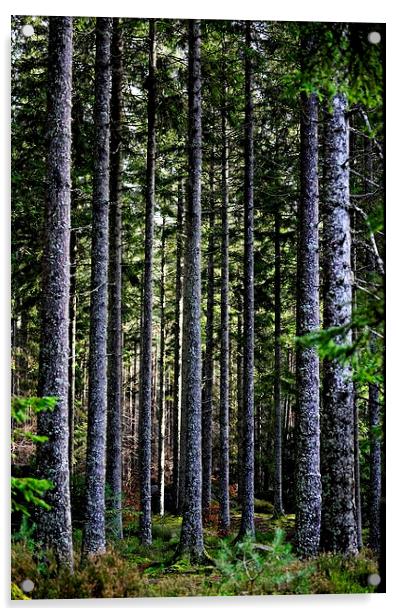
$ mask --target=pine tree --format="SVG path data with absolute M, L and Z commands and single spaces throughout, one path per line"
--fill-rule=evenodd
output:
M 53 549 L 60 564 L 73 568 L 73 555 L 69 479 L 68 369 L 69 347 L 69 292 L 70 262 L 69 245 L 70 237 L 71 141 L 72 45 L 73 25 L 71 17 L 50 17 L 49 22 L 49 47 L 47 119 L 48 123 L 47 180 L 47 196 L 45 210 L 40 355 L 39 374 L 39 396 L 55 396 L 59 400 L 53 411 L 40 413 L 38 417 L 38 433 L 47 437 L 47 441 L 37 446 L 37 465 L 42 476 L 53 483 L 53 489 L 47 493 L 47 501 L 51 509 L 38 508 L 38 534 L 42 544 Z
M 83 539 L 83 554 L 91 556 L 105 552 L 105 467 L 106 445 L 107 395 L 107 330 L 108 308 L 108 240 L 109 191 L 110 85 L 110 50 L 112 23 L 111 18 L 97 18 L 96 33 L 96 60 L 94 122 L 95 129 L 94 140 L 93 212 L 92 223 L 91 276 L 90 338 L 89 357 L 88 422 L 86 471 L 85 520 Z

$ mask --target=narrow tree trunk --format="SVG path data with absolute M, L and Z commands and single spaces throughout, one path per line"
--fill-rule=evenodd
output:
M 177 216 L 176 245 L 176 269 L 175 292 L 175 312 L 174 335 L 174 370 L 173 393 L 173 506 L 174 512 L 178 512 L 179 504 L 179 468 L 180 460 L 179 456 L 180 450 L 180 432 L 181 386 L 180 380 L 181 350 L 181 340 L 182 336 L 181 319 L 182 277 L 182 258 L 183 248 L 182 244 L 183 222 L 183 203 L 184 193 L 183 180 L 179 180 L 178 193 Z
M 160 285 L 160 344 L 159 367 L 159 383 L 158 406 L 158 424 L 159 428 L 158 443 L 158 474 L 159 496 L 159 512 L 162 517 L 164 515 L 165 503 L 165 436 L 166 421 L 165 398 L 165 219 L 163 219 L 161 234 L 161 262 Z
M 237 319 L 237 445 L 237 466 L 238 488 L 238 501 L 241 505 L 243 501 L 243 480 L 244 476 L 243 465 L 243 427 L 244 423 L 243 402 L 243 339 L 242 316 L 242 307 L 240 307 Z
M 83 540 L 83 554 L 91 556 L 105 552 L 105 476 L 107 397 L 107 356 L 108 280 L 108 218 L 109 196 L 109 137 L 110 93 L 110 47 L 112 24 L 111 18 L 97 18 L 96 35 L 96 61 L 94 118 L 95 132 L 94 141 L 95 145 L 94 160 L 92 236 L 91 265 L 90 345 L 89 350 L 89 395 L 86 473 L 85 522 Z
M 174 343 L 175 344 L 174 357 L 173 407 L 173 466 L 172 470 L 173 482 L 173 509 L 177 514 L 179 507 L 179 479 L 180 443 L 181 427 L 180 423 L 181 395 L 181 342 L 182 338 L 181 317 L 182 283 L 182 263 L 183 243 L 182 239 L 183 213 L 183 203 L 184 191 L 183 180 L 181 179 L 178 186 L 178 209 L 176 219 L 176 268 L 175 291 L 175 310 Z
M 228 189 L 229 175 L 228 146 L 226 119 L 226 88 L 224 79 L 221 115 L 221 186 L 222 194 L 221 217 L 221 320 L 220 375 L 220 499 L 220 532 L 225 535 L 229 533 L 230 527 L 229 484 L 229 303 L 229 235 L 228 212 L 229 193 Z
M 202 506 L 203 516 L 206 521 L 210 512 L 211 500 L 212 453 L 212 431 L 213 397 L 214 359 L 214 289 L 215 285 L 214 276 L 215 224 L 214 168 L 214 157 L 212 152 L 210 168 L 209 232 L 207 274 L 207 300 L 206 323 L 206 342 L 204 368 L 204 378 L 205 380 L 203 394 L 202 441 Z
M 114 18 L 111 50 L 112 64 L 111 125 L 110 152 L 110 211 L 109 234 L 109 293 L 108 354 L 108 409 L 106 478 L 109 494 L 108 510 L 110 511 L 110 527 L 115 538 L 123 539 L 122 510 L 122 317 L 121 313 L 122 295 L 122 224 L 121 202 L 122 182 L 122 143 L 121 132 L 122 110 L 122 84 L 123 74 L 122 51 L 123 41 L 119 18 Z
M 140 388 L 140 489 L 141 508 L 140 527 L 140 534 L 143 545 L 150 545 L 152 541 L 151 496 L 151 460 L 152 438 L 152 326 L 153 292 L 152 285 L 155 187 L 156 118 L 156 81 L 155 77 L 156 61 L 155 21 L 150 18 L 149 29 L 149 58 L 148 91 L 148 127 L 146 189 L 146 209 L 144 259 L 144 282 L 141 367 Z
M 254 535 L 254 393 L 254 189 L 253 112 L 252 89 L 251 34 L 251 23 L 246 21 L 245 60 L 245 174 L 244 199 L 244 388 L 243 463 L 244 470 L 242 516 L 239 537 L 241 538 L 247 533 Z
M 281 344 L 280 340 L 281 334 L 281 247 L 280 243 L 281 223 L 281 218 L 279 209 L 277 208 L 275 214 L 275 274 L 274 278 L 275 320 L 275 356 L 274 379 L 274 398 L 275 420 L 274 451 L 275 464 L 274 499 L 274 507 L 275 515 L 280 516 L 284 513 L 283 507 L 282 470 L 282 419 L 281 396 Z
M 60 564 L 73 568 L 73 557 L 69 478 L 68 371 L 69 343 L 69 263 L 70 208 L 71 110 L 72 74 L 72 42 L 73 26 L 71 17 L 49 17 L 49 30 L 48 104 L 47 109 L 48 133 L 47 172 L 47 197 L 45 209 L 44 249 L 43 262 L 41 332 L 39 376 L 39 396 L 57 396 L 57 405 L 52 412 L 43 412 L 38 415 L 38 434 L 49 437 L 47 441 L 37 446 L 37 463 L 41 476 L 53 482 L 53 489 L 47 492 L 46 499 L 52 509 L 38 508 L 38 534 L 42 544 L 53 549 Z
M 202 152 L 201 97 L 201 32 L 200 21 L 190 19 L 189 24 L 189 179 L 189 201 L 186 216 L 186 244 L 185 249 L 183 329 L 183 364 L 187 368 L 183 371 L 184 385 L 183 390 L 186 413 L 186 461 L 185 494 L 183 510 L 183 519 L 178 554 L 187 554 L 192 562 L 204 561 L 204 552 L 201 498 L 202 492 L 201 425 L 201 310 L 201 186 Z
M 296 364 L 297 392 L 296 459 L 296 543 L 298 551 L 304 556 L 312 556 L 318 553 L 320 536 L 321 514 L 320 439 L 320 401 L 319 378 L 319 360 L 316 348 L 298 345 Z M 297 301 L 297 336 L 302 336 L 319 329 L 319 248 L 318 175 L 318 104 L 316 95 L 301 94 L 301 145 L 300 188 L 301 192 L 298 225 L 299 232 L 298 245 Z
M 352 375 L 350 363 L 328 358 L 323 361 L 322 476 L 323 491 L 321 543 L 324 549 L 348 554 L 357 553 L 357 538 L 355 512 L 354 473 L 354 429 Z M 346 96 L 337 93 L 332 102 L 332 111 L 326 114 L 325 138 L 324 201 L 323 241 L 324 253 L 324 328 L 344 326 L 351 321 L 351 244 L 349 210 L 348 125 Z M 338 334 L 334 340 L 340 344 L 351 343 L 351 331 L 344 336 Z
M 75 408 L 76 380 L 75 376 L 76 370 L 76 319 L 77 307 L 76 284 L 77 260 L 77 238 L 75 230 L 71 230 L 70 237 L 70 285 L 69 308 L 69 402 L 69 465 L 70 479 L 71 481 L 74 464 L 74 439 L 75 417 Z

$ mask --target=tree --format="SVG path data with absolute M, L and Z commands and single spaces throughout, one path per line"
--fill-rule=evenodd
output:
M 229 359 L 229 238 L 228 208 L 229 196 L 228 192 L 229 172 L 226 109 L 226 86 L 225 79 L 223 75 L 221 111 L 221 233 L 221 301 L 220 305 L 221 319 L 220 323 L 221 327 L 220 334 L 221 341 L 220 352 L 220 498 L 220 532 L 227 535 L 230 528 L 229 485 Z M 223 71 L 225 71 L 224 59 L 223 61 Z M 226 48 L 223 44 L 223 55 Z
M 122 517 L 122 317 L 121 313 L 122 295 L 122 219 L 121 204 L 122 182 L 122 85 L 123 73 L 122 50 L 123 44 L 120 19 L 114 17 L 111 50 L 111 67 L 112 79 L 111 102 L 110 159 L 110 202 L 109 225 L 109 308 L 108 331 L 108 391 L 107 438 L 106 481 L 110 497 L 107 508 L 111 511 L 111 523 L 112 531 L 116 538 L 123 538 Z
M 315 555 L 319 547 L 321 518 L 320 434 L 319 358 L 317 348 L 298 344 L 296 362 L 297 396 L 297 436 L 296 505 L 296 541 L 298 551 L 305 556 Z M 319 239 L 318 182 L 318 103 L 316 94 L 301 93 L 300 156 L 300 196 L 299 213 L 297 311 L 297 336 L 303 336 L 319 329 Z M 306 50 L 309 54 L 310 42 L 305 40 Z
M 357 549 L 354 484 L 354 426 L 352 376 L 349 358 L 325 358 L 323 365 L 323 409 L 321 449 L 322 453 L 321 465 L 323 493 L 321 542 L 324 549 L 354 555 Z M 347 100 L 345 95 L 338 93 L 331 102 L 331 109 L 326 109 L 325 130 L 323 245 L 324 288 L 323 293 L 324 304 L 323 323 L 324 329 L 338 328 L 340 333 L 335 338 L 336 344 L 351 344 L 351 329 L 341 332 L 351 321 L 351 302 L 352 298 L 351 281 L 350 228 L 349 207 L 350 203 L 349 188 L 349 166 Z
M 281 214 L 278 207 L 275 212 L 275 228 L 274 233 L 275 255 L 275 264 L 274 287 L 275 304 L 274 308 L 275 314 L 275 338 L 274 397 L 275 419 L 274 452 L 275 461 L 274 502 L 274 508 L 276 515 L 280 516 L 284 514 L 283 507 L 282 448 L 282 424 L 281 391 L 281 343 L 280 339 L 281 335 L 281 245 L 280 241 L 281 227 Z
M 242 515 L 239 537 L 243 537 L 247 532 L 254 536 L 254 201 L 254 159 L 253 120 L 251 38 L 252 27 L 250 22 L 245 22 L 245 97 L 244 146 L 245 166 L 244 189 L 244 322 L 244 363 L 243 378 L 244 397 L 243 410 L 244 414 L 243 431 L 243 457 L 244 475 L 242 484 L 243 490 Z
M 69 269 L 71 163 L 71 103 L 72 81 L 72 43 L 73 25 L 71 17 L 50 17 L 49 22 L 49 46 L 47 119 L 48 123 L 47 144 L 47 195 L 45 207 L 41 328 L 39 375 L 39 396 L 44 397 L 54 397 L 58 399 L 54 410 L 41 412 L 38 417 L 38 433 L 46 437 L 47 441 L 38 443 L 37 452 L 37 465 L 44 479 L 53 483 L 53 488 L 47 494 L 48 509 L 40 508 L 37 513 L 39 538 L 42 544 L 53 549 L 60 564 L 73 569 L 73 556 L 69 477 L 69 428 L 68 397 L 69 319 Z
M 141 540 L 144 545 L 150 545 L 152 541 L 151 498 L 151 451 L 152 397 L 152 326 L 153 292 L 152 286 L 153 264 L 154 213 L 155 205 L 155 162 L 156 140 L 156 42 L 155 35 L 156 27 L 155 20 L 149 19 L 149 71 L 147 79 L 148 95 L 147 110 L 148 124 L 146 186 L 146 210 L 145 219 L 143 301 L 142 345 L 140 387 L 140 487 L 141 509 L 140 528 Z
M 189 40 L 188 90 L 189 104 L 188 146 L 189 150 L 189 196 L 186 220 L 183 295 L 184 299 L 183 320 L 183 365 L 187 366 L 183 371 L 183 403 L 186 410 L 186 443 L 185 490 L 183 508 L 183 517 L 178 554 L 187 554 L 192 562 L 204 561 L 204 551 L 201 504 L 202 490 L 201 439 L 201 331 L 200 327 L 201 307 L 201 256 L 200 252 L 201 232 L 201 177 L 202 155 L 201 92 L 201 28 L 199 20 L 189 20 L 188 36 Z
M 159 496 L 159 513 L 163 517 L 165 508 L 165 448 L 166 410 L 165 391 L 166 387 L 165 383 L 166 379 L 165 374 L 165 338 L 166 332 L 165 319 L 165 291 L 166 247 L 165 249 L 166 241 L 165 218 L 163 218 L 161 232 L 161 259 L 160 266 L 161 270 L 160 277 L 160 337 L 159 364 L 158 368 L 159 376 L 158 409 L 158 474 Z
M 108 308 L 108 243 L 109 175 L 110 68 L 110 49 L 112 22 L 111 18 L 97 18 L 96 27 L 96 49 L 94 123 L 94 165 L 92 209 L 91 287 L 90 326 L 87 451 L 86 467 L 85 519 L 82 550 L 85 556 L 92 556 L 105 552 L 105 475 L 107 396 L 107 330 Z

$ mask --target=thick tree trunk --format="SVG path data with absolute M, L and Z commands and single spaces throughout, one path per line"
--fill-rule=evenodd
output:
M 165 219 L 163 219 L 161 234 L 161 262 L 160 285 L 160 344 L 159 367 L 159 381 L 158 404 L 158 426 L 159 430 L 158 439 L 158 474 L 159 496 L 159 513 L 163 517 L 165 508 L 165 442 L 166 436 L 165 432 L 166 428 L 165 391 Z
M 239 537 L 241 538 L 247 533 L 254 535 L 254 397 L 254 158 L 253 125 L 252 74 L 251 49 L 251 23 L 246 21 L 245 60 L 245 168 L 244 193 L 244 387 L 243 464 L 244 475 L 243 482 L 243 492 L 242 515 Z
M 181 380 L 181 342 L 182 338 L 181 317 L 182 281 L 182 264 L 183 242 L 182 238 L 183 228 L 183 207 L 184 191 L 183 180 L 179 180 L 178 193 L 177 216 L 176 247 L 176 266 L 175 299 L 174 348 L 174 370 L 173 393 L 173 504 L 174 512 L 178 512 L 179 504 L 179 490 L 180 438 Z
M 45 209 L 44 248 L 43 262 L 41 332 L 39 376 L 39 396 L 57 396 L 58 402 L 53 412 L 44 411 L 38 415 L 38 434 L 48 437 L 48 441 L 37 446 L 37 464 L 42 477 L 52 481 L 54 488 L 46 493 L 46 500 L 51 506 L 50 510 L 38 509 L 38 534 L 42 544 L 53 549 L 60 564 L 73 569 L 73 558 L 69 479 L 68 370 L 69 344 L 69 281 L 70 201 L 71 181 L 70 172 L 71 148 L 72 41 L 73 27 L 71 17 L 51 17 L 49 21 L 49 53 L 47 118 L 48 126 L 47 177 L 47 197 Z
M 190 19 L 189 24 L 189 179 L 189 200 L 186 215 L 186 241 L 185 250 L 183 324 L 183 375 L 184 382 L 183 391 L 183 403 L 186 410 L 186 458 L 185 495 L 183 509 L 183 520 L 178 554 L 187 554 L 191 561 L 198 562 L 204 559 L 201 498 L 202 494 L 201 423 L 201 288 L 201 187 L 202 153 L 201 96 L 201 32 L 200 21 Z
M 297 390 L 296 461 L 296 543 L 298 551 L 304 556 L 312 556 L 318 553 L 320 537 L 321 513 L 320 440 L 320 411 L 319 360 L 316 348 L 297 345 L 296 366 Z M 318 175 L 318 104 L 316 95 L 301 94 L 301 173 L 299 219 L 297 291 L 297 336 L 302 336 L 319 329 L 319 248 Z
M 155 164 L 156 142 L 156 80 L 155 76 L 156 64 L 156 52 L 155 21 L 150 18 L 149 31 L 149 52 L 148 101 L 147 109 L 148 117 L 148 127 L 146 189 L 146 218 L 145 225 L 144 272 L 142 343 L 140 389 L 140 423 L 139 427 L 140 447 L 140 495 L 141 503 L 140 534 L 143 545 L 150 545 L 152 541 L 151 496 L 152 418 L 152 335 L 153 283 L 152 279 L 153 269 L 153 249 L 155 194 Z
M 230 527 L 229 484 L 229 352 L 229 233 L 228 212 L 229 192 L 228 188 L 229 178 L 228 143 L 226 121 L 226 87 L 224 84 L 221 114 L 221 188 L 222 194 L 221 217 L 221 307 L 221 330 L 220 335 L 221 339 L 220 354 L 220 494 L 219 498 L 220 506 L 220 532 L 225 535 L 229 533 Z
M 89 349 L 89 394 L 86 473 L 85 520 L 83 540 L 83 554 L 90 556 L 105 552 L 105 476 L 107 397 L 107 344 L 108 292 L 108 227 L 109 181 L 110 59 L 110 49 L 112 22 L 111 18 L 97 18 L 96 35 L 95 105 L 94 112 L 95 135 L 92 232 L 91 268 L 90 344 Z
M 111 53 L 112 60 L 111 64 L 112 74 L 110 159 L 110 210 L 109 233 L 109 312 L 108 335 L 108 406 L 106 478 L 109 499 L 108 506 L 110 513 L 110 527 L 115 538 L 121 539 L 123 535 L 122 514 L 122 317 L 121 313 L 122 295 L 122 220 L 121 203 L 122 181 L 122 143 L 121 132 L 122 110 L 122 84 L 123 74 L 122 51 L 123 41 L 119 18 L 113 18 L 113 25 Z
M 274 236 L 275 250 L 275 274 L 274 278 L 275 320 L 275 346 L 274 391 L 275 426 L 274 445 L 275 470 L 274 477 L 274 510 L 276 515 L 280 516 L 284 514 L 283 505 L 282 470 L 282 419 L 281 396 L 281 344 L 280 340 L 281 334 L 281 247 L 280 243 L 281 223 L 281 216 L 278 207 L 275 213 L 275 232 Z
M 214 289 L 215 285 L 214 274 L 215 228 L 215 208 L 214 185 L 214 157 L 212 152 L 210 168 L 209 232 L 207 274 L 207 300 L 206 323 L 206 342 L 204 368 L 204 384 L 202 406 L 202 504 L 203 517 L 206 521 L 210 512 L 211 500 L 212 453 L 212 431 L 213 397 L 214 359 Z
M 323 410 L 322 433 L 322 483 L 323 487 L 321 544 L 325 550 L 354 555 L 357 551 L 357 539 L 355 511 L 354 464 L 354 425 L 352 375 L 350 363 L 328 358 L 323 361 Z M 351 282 L 351 246 L 349 208 L 348 125 L 346 96 L 337 93 L 332 102 L 332 111 L 326 113 L 325 142 L 323 246 L 324 252 L 324 328 L 340 327 L 348 324 L 351 320 L 352 287 Z M 334 340 L 339 344 L 351 342 L 351 331 L 345 335 L 337 335 Z

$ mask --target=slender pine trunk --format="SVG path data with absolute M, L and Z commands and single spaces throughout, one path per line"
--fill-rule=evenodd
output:
M 122 138 L 121 134 L 122 110 L 122 91 L 123 69 L 122 51 L 123 43 L 120 20 L 114 17 L 111 50 L 112 89 L 111 100 L 110 170 L 110 209 L 109 232 L 109 311 L 108 334 L 108 400 L 106 478 L 111 532 L 116 539 L 123 538 L 122 509 L 122 313 L 122 217 L 121 204 L 122 182 Z
M 321 513 L 320 440 L 320 400 L 319 377 L 319 358 L 316 348 L 297 344 L 296 356 L 297 400 L 296 449 L 296 543 L 299 553 L 305 556 L 312 556 L 318 553 L 320 537 Z M 301 96 L 301 127 L 300 199 L 298 227 L 297 318 L 297 336 L 303 336 L 319 329 L 319 241 L 318 176 L 318 102 L 315 94 L 306 95 L 304 92 Z
M 140 390 L 140 423 L 139 427 L 140 447 L 140 498 L 141 502 L 140 533 L 142 544 L 148 545 L 152 544 L 151 490 L 152 426 L 152 322 L 153 300 L 153 250 L 155 195 L 155 166 L 156 144 L 156 80 L 155 76 L 156 66 L 156 27 L 154 19 L 150 19 L 149 26 L 149 72 L 147 81 L 148 85 L 148 102 L 147 107 L 148 125 L 146 188 L 146 207 L 144 261 L 142 344 Z
M 158 426 L 159 430 L 158 439 L 158 475 L 159 497 L 159 513 L 163 517 L 165 508 L 165 454 L 166 428 L 165 373 L 165 272 L 165 217 L 163 220 L 161 234 L 161 251 L 160 294 L 160 344 L 159 367 L 159 382 L 158 405 Z
M 179 486 L 180 448 L 180 434 L 181 386 L 181 341 L 182 337 L 181 318 L 182 278 L 182 270 L 183 242 L 182 238 L 183 230 L 183 209 L 184 191 L 183 180 L 180 179 L 178 187 L 177 219 L 176 240 L 176 269 L 175 292 L 175 312 L 174 335 L 174 366 L 173 389 L 173 506 L 174 512 L 178 512 L 179 506 Z
M 108 234 L 109 178 L 110 64 L 110 49 L 112 22 L 111 18 L 97 18 L 96 34 L 95 99 L 94 116 L 95 134 L 93 192 L 91 267 L 91 285 L 88 414 L 86 475 L 85 518 L 82 550 L 84 555 L 91 556 L 105 552 L 105 477 L 107 398 L 107 331 L 108 309 Z
M 275 464 L 274 499 L 274 507 L 275 515 L 280 516 L 284 514 L 283 506 L 282 467 L 282 419 L 281 396 L 281 294 L 281 246 L 280 242 L 281 226 L 281 214 L 277 207 L 275 214 L 275 231 L 274 235 L 275 255 L 274 298 L 275 302 L 275 356 L 274 379 L 274 398 L 275 420 L 274 451 Z
M 242 538 L 247 532 L 253 536 L 255 532 L 254 523 L 254 157 L 253 124 L 252 78 L 251 43 L 251 22 L 245 22 L 246 35 L 245 40 L 245 128 L 244 143 L 245 167 L 244 190 L 244 383 L 243 468 L 244 472 L 243 489 L 242 517 L 239 538 Z
M 323 489 L 321 543 L 325 550 L 354 555 L 357 551 L 357 537 L 354 477 L 354 414 L 351 364 L 337 359 L 326 358 L 323 363 L 323 410 L 321 451 L 322 483 Z M 346 326 L 351 320 L 352 284 L 351 277 L 351 249 L 349 203 L 349 154 L 347 100 L 343 94 L 337 94 L 331 103 L 332 110 L 326 112 L 325 136 L 323 245 L 324 255 L 324 328 Z M 346 334 L 337 334 L 334 341 L 339 344 L 351 344 L 351 330 Z
M 37 508 L 37 524 L 39 539 L 44 546 L 53 549 L 60 564 L 73 569 L 73 556 L 69 477 L 69 414 L 68 409 L 69 305 L 70 264 L 69 244 L 70 240 L 71 142 L 72 48 L 73 25 L 72 17 L 49 17 L 49 51 L 47 116 L 48 128 L 47 159 L 47 196 L 45 208 L 42 293 L 41 333 L 39 373 L 39 396 L 57 396 L 58 403 L 52 412 L 44 411 L 38 415 L 38 434 L 49 437 L 46 442 L 37 445 L 37 464 L 42 477 L 53 482 L 53 488 L 46 493 L 46 500 L 51 509 Z
M 207 270 L 207 300 L 206 323 L 206 343 L 204 363 L 204 384 L 202 406 L 202 506 L 203 516 L 206 521 L 210 512 L 211 498 L 212 454 L 212 432 L 213 398 L 214 360 L 214 292 L 215 288 L 214 271 L 215 231 L 215 206 L 214 183 L 214 155 L 212 152 L 209 175 L 210 179 L 209 224 L 208 257 Z
M 200 323 L 201 317 L 201 186 L 202 152 L 201 95 L 201 26 L 199 20 L 189 20 L 189 192 L 188 208 L 186 214 L 186 239 L 185 250 L 183 322 L 183 366 L 187 367 L 183 371 L 183 403 L 186 410 L 186 457 L 185 496 L 183 506 L 183 518 L 178 555 L 187 554 L 192 562 L 204 561 L 204 550 L 202 520 L 202 467 L 201 444 L 201 331 Z

